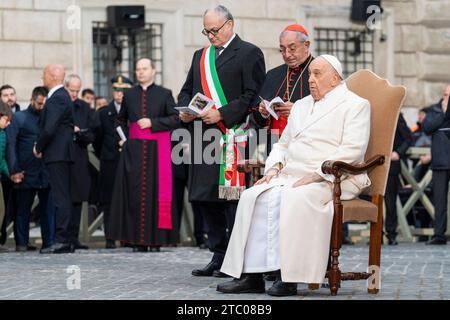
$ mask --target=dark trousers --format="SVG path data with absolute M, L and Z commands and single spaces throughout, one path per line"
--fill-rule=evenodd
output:
M 71 221 L 72 211 L 72 203 L 70 191 L 70 162 L 56 162 L 54 163 L 50 163 L 46 165 L 48 170 L 52 196 L 55 208 L 56 242 L 66 244 L 70 243 L 69 226 Z
M 448 186 L 450 179 L 450 170 L 433 170 L 432 184 L 433 188 L 433 203 L 435 210 L 435 216 L 434 233 L 435 237 L 442 239 L 446 238 L 445 234 L 447 227 L 447 206 Z
M 201 214 L 205 222 L 207 228 L 208 242 L 209 250 L 214 253 L 212 260 L 220 263 L 221 264 L 224 258 L 228 243 L 234 223 L 237 206 L 237 202 L 211 202 L 193 201 L 192 204 L 194 212 Z
M 389 175 L 388 178 L 386 187 L 385 198 L 386 211 L 385 220 L 385 228 L 387 236 L 391 238 L 395 238 L 397 234 L 398 218 L 397 214 L 396 201 L 398 193 L 399 187 L 399 175 Z
M 40 222 L 42 242 L 43 241 L 42 247 L 49 247 L 54 243 L 55 233 L 55 219 L 54 215 L 55 213 L 53 203 L 49 197 L 50 191 L 49 189 L 16 189 L 16 198 L 17 212 L 14 227 L 14 234 L 16 245 L 23 246 L 28 245 L 29 239 L 29 225 L 31 210 L 36 194 L 38 195 L 39 201 Z
M 69 238 L 71 243 L 77 243 L 78 241 L 79 235 L 80 225 L 82 206 L 82 202 L 74 202 L 76 203 L 72 203 L 72 211 L 71 218 L 69 226 Z

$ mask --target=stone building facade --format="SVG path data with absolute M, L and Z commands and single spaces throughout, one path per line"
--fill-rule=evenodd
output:
M 84 87 L 94 87 L 93 22 L 107 22 L 106 6 L 115 5 L 146 5 L 146 22 L 162 24 L 161 47 L 161 62 L 158 66 L 162 72 L 162 77 L 159 81 L 172 90 L 175 96 L 183 84 L 194 50 L 207 44 L 207 40 L 202 34 L 202 15 L 205 9 L 220 4 L 227 6 L 236 18 L 235 31 L 244 39 L 260 46 L 265 55 L 267 70 L 283 62 L 278 51 L 278 35 L 286 25 L 297 22 L 306 26 L 312 36 L 313 53 L 317 53 L 317 30 L 321 28 L 341 28 L 355 30 L 364 30 L 366 25 L 349 20 L 352 0 L 127 0 L 0 0 L 0 84 L 8 83 L 16 87 L 21 104 L 26 105 L 32 88 L 41 83 L 42 68 L 49 63 L 63 63 L 69 72 L 76 72 L 82 77 Z M 384 11 L 381 27 L 373 32 L 372 69 L 381 76 L 388 78 L 392 83 L 405 85 L 409 92 L 404 106 L 415 108 L 437 101 L 444 83 L 450 83 L 450 0 L 382 0 Z

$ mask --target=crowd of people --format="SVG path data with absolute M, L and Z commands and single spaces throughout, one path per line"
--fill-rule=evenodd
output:
M 113 95 L 111 102 L 87 88 L 80 93 L 83 80 L 76 74 L 66 75 L 62 65 L 50 64 L 43 70 L 43 85 L 33 89 L 28 109 L 20 111 L 13 86 L 5 85 L 0 88 L 0 163 L 4 201 L 1 244 L 5 243 L 6 225 L 13 220 L 16 251 L 37 250 L 29 242 L 29 222 L 34 199 L 38 197 L 42 244 L 41 253 L 66 253 L 88 248 L 78 240 L 82 202 L 90 202 L 104 212 L 105 248 L 115 248 L 117 244 L 133 247 L 134 251 L 143 252 L 178 243 L 185 186 L 194 212 L 196 245 L 209 248 L 213 254 L 210 264 L 192 271 L 193 276 L 236 277 L 231 281 L 218 286 L 218 290 L 225 293 L 260 292 L 264 290 L 262 274 L 274 274 L 276 280 L 268 294 L 289 295 L 296 293 L 296 282 L 322 283 L 328 260 L 332 215 L 331 178 L 320 171 L 321 163 L 326 160 L 362 161 L 368 144 L 370 124 L 370 104 L 347 89 L 341 63 L 332 55 L 311 56 L 311 38 L 304 26 L 293 24 L 280 31 L 279 42 L 280 53 L 284 63 L 266 73 L 264 56 L 260 48 L 241 39 L 234 31 L 234 17 L 224 6 L 218 6 L 204 12 L 202 32 L 212 44 L 195 52 L 184 84 L 175 102 L 171 90 L 154 83 L 155 67 L 150 59 L 140 59 L 136 64 L 136 85 L 122 74 L 112 79 Z M 415 130 L 415 143 L 424 145 L 431 140 L 431 158 L 419 160 L 432 162 L 435 217 L 435 235 L 428 244 L 445 244 L 447 191 L 450 177 L 450 113 L 448 109 L 449 86 L 440 102 L 424 110 L 424 118 Z M 397 219 L 395 202 L 399 188 L 400 160 L 405 158 L 407 149 L 414 143 L 413 135 L 400 115 L 396 133 L 386 194 L 386 233 L 390 245 L 396 244 Z M 235 145 L 245 142 L 248 126 L 269 131 L 265 175 L 252 188 L 245 190 L 249 184 L 248 177 L 237 169 L 237 162 L 245 157 Z M 172 141 L 171 133 L 178 129 L 186 130 L 193 138 L 200 131 L 201 139 L 191 139 L 183 150 L 187 163 L 175 164 L 171 159 L 173 147 L 181 141 Z M 214 101 L 215 106 L 197 115 L 178 111 L 174 108 L 186 106 L 199 91 Z M 355 198 L 370 182 L 366 174 L 343 180 L 343 198 Z M 211 163 L 194 151 L 199 149 L 202 156 L 210 150 L 211 141 L 203 138 L 211 130 L 218 133 L 219 139 L 213 141 L 219 161 Z M 87 148 L 91 143 L 100 162 L 99 174 L 90 166 Z M 276 118 L 269 113 L 264 100 L 269 101 L 278 96 L 285 102 L 275 106 Z M 271 139 L 279 141 L 272 146 Z

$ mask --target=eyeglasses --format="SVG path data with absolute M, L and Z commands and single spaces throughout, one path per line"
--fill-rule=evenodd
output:
M 299 46 L 291 45 L 293 46 L 289 46 L 286 48 L 280 48 L 279 51 L 282 55 L 285 55 L 287 52 L 292 53 L 296 52 L 300 46 Z M 301 42 L 302 45 L 305 42 Z
M 210 30 L 204 29 L 202 30 L 202 34 L 206 36 L 208 36 L 208 34 L 213 34 L 211 35 L 216 36 L 219 32 L 230 19 L 226 20 L 224 24 L 219 28 L 217 30 L 215 29 Z

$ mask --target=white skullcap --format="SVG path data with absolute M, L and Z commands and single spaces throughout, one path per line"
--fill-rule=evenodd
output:
M 336 71 L 339 75 L 342 80 L 343 78 L 343 74 L 342 65 L 338 59 L 334 56 L 333 55 L 323 54 L 324 55 L 320 55 L 320 57 L 324 58 Z

